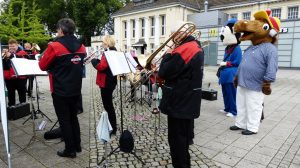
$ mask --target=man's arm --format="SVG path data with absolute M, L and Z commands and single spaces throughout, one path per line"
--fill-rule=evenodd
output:
M 266 72 L 264 77 L 264 81 L 274 82 L 276 78 L 276 74 L 278 69 L 278 59 L 277 50 L 275 47 L 271 49 L 267 52 L 266 60 L 267 58 L 267 67 Z
M 49 67 L 55 59 L 55 52 L 52 46 L 50 45 L 49 44 L 45 52 L 44 53 L 44 54 L 39 63 L 39 65 L 41 69 L 41 70 L 45 71 L 50 69 L 48 69 Z

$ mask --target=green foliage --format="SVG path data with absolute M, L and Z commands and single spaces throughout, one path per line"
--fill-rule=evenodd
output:
M 105 25 L 109 22 L 111 14 L 121 8 L 123 5 L 122 1 L 116 0 L 75 0 L 73 6 L 74 4 L 73 10 L 74 8 L 74 16 L 77 26 L 79 27 L 78 32 L 81 36 L 82 41 L 86 45 L 90 45 L 90 39 L 92 35 L 96 34 L 100 34 L 105 27 Z
M 43 23 L 42 25 L 38 16 L 41 11 L 40 9 L 37 9 L 37 4 L 36 6 L 35 0 L 31 1 L 30 8 L 31 8 L 29 11 L 28 3 L 26 6 L 26 1 L 18 0 L 11 0 L 9 4 L 8 3 L 8 8 L 7 12 L 1 15 L 0 18 L 0 37 L 3 41 L 7 41 L 11 38 L 24 42 L 25 41 L 39 43 L 43 43 L 47 42 L 50 37 L 50 36 L 46 35 L 44 27 Z
M 90 45 L 90 37 L 96 33 L 96 35 L 103 34 L 105 28 L 111 33 L 113 33 L 113 21 L 110 15 L 125 5 L 130 0 L 36 0 L 12 0 L 3 0 L 6 2 L 3 7 L 5 12 L 0 18 L 0 38 L 4 39 L 13 38 L 20 40 L 36 42 L 43 41 L 49 37 L 45 35 L 45 26 L 50 33 L 56 33 L 56 25 L 58 20 L 62 18 L 68 17 L 74 20 L 78 29 L 78 33 L 85 45 Z

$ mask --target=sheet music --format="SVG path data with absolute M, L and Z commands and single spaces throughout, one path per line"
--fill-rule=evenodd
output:
M 121 74 L 124 74 L 131 73 L 130 63 L 127 60 L 124 53 L 123 52 L 111 51 L 107 51 L 103 53 L 105 54 L 105 55 L 110 68 L 114 76 Z
M 47 73 L 46 71 L 42 71 L 39 66 L 39 61 L 35 60 L 30 60 L 22 58 L 14 58 L 12 59 L 11 59 L 13 67 L 15 71 L 17 76 L 37 75 L 47 75 Z
M 133 56 L 129 53 L 125 53 L 126 58 L 128 59 L 131 64 L 135 67 L 137 67 L 138 63 L 134 60 Z

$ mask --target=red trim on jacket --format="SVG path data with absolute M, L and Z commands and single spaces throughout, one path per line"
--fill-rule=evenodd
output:
M 100 63 L 96 66 L 97 72 L 96 84 L 101 88 L 105 88 L 106 82 L 106 73 L 105 71 L 108 67 L 109 69 L 109 66 L 106 58 L 104 54 L 103 53 Z
M 50 89 L 50 90 L 52 94 L 54 90 L 53 85 L 53 77 L 52 73 L 49 73 L 49 77 Z
M 49 70 L 49 68 L 55 60 L 56 58 L 65 56 L 69 54 L 72 54 L 69 50 L 60 43 L 58 42 L 53 42 L 49 44 L 43 55 L 39 63 L 39 66 L 41 70 L 45 71 Z M 50 71 L 49 75 L 50 89 L 53 94 L 54 91 L 54 84 L 53 79 L 53 75 Z M 84 45 L 80 45 L 82 46 L 75 52 L 78 54 L 86 54 L 86 51 Z M 79 75 L 81 75 L 80 73 Z
M 25 79 L 28 77 L 24 76 L 21 76 L 17 77 L 15 72 L 12 66 L 13 65 L 10 65 L 10 69 L 8 70 L 4 70 L 4 78 L 5 80 L 20 79 Z M 28 54 L 23 50 L 21 50 L 19 51 L 14 54 L 16 58 L 26 58 L 24 57 Z
M 184 61 L 186 65 L 190 61 L 196 54 L 197 53 L 202 51 L 202 50 L 199 46 L 196 41 L 190 41 L 192 42 L 183 43 L 185 44 L 181 45 L 173 50 L 172 54 L 176 54 L 176 53 L 180 54 L 180 55 Z

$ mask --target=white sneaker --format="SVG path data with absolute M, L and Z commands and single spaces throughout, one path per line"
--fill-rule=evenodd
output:
M 231 113 L 227 113 L 226 116 L 229 117 L 236 117 Z
M 226 113 L 229 113 L 223 110 L 219 110 L 220 113 L 228 114 Z

